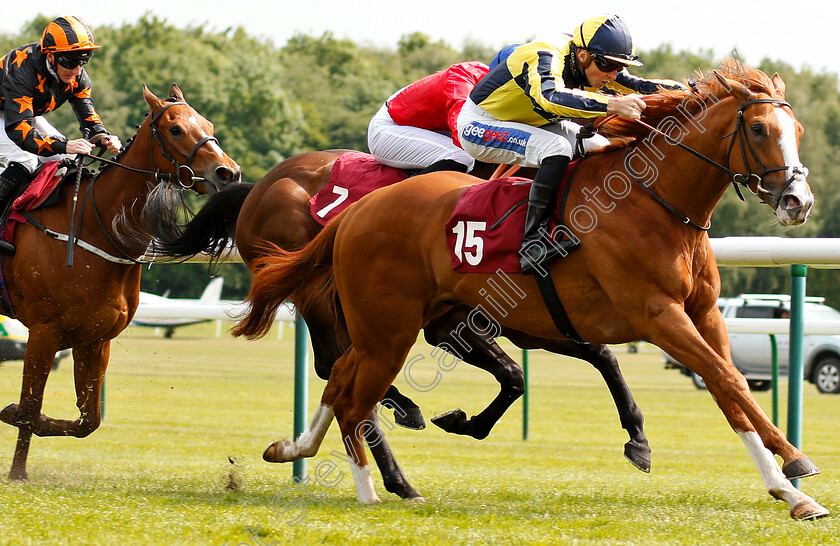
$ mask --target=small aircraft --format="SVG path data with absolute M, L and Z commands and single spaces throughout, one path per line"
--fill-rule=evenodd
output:
M 190 299 L 168 298 L 168 291 L 162 295 L 157 295 L 140 291 L 139 311 L 130 324 L 139 326 L 160 328 L 164 328 L 164 337 L 171 338 L 177 327 L 206 322 L 213 319 L 185 318 L 190 314 L 183 309 L 200 309 L 205 308 L 223 303 L 220 299 L 224 281 L 224 277 L 215 277 L 205 288 L 199 299 Z M 176 315 L 183 314 L 184 318 L 140 318 L 147 313 L 171 315 L 173 311 Z

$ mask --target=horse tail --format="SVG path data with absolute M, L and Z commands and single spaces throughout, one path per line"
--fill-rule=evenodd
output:
M 178 229 L 165 231 L 160 229 L 155 230 L 154 250 L 156 255 L 175 259 L 186 258 L 202 253 L 209 254 L 215 262 L 231 247 L 235 239 L 236 223 L 244 201 L 254 187 L 252 183 L 235 183 L 210 196 L 204 205 L 187 224 L 178 225 Z M 150 222 L 151 225 L 163 225 L 156 222 Z
M 314 305 L 326 300 L 336 313 L 338 308 L 338 297 L 333 275 L 333 252 L 336 235 L 343 217 L 344 212 L 334 219 L 307 245 L 296 251 L 283 250 L 275 245 L 269 245 L 258 259 L 253 262 L 255 272 L 247 298 L 248 308 L 240 317 L 240 321 L 230 332 L 235 336 L 244 336 L 249 339 L 257 339 L 267 334 L 271 327 L 278 309 L 287 300 L 293 301 L 298 311 L 305 313 Z

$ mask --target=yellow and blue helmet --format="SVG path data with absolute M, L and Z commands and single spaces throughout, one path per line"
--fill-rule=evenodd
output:
M 621 65 L 642 66 L 636 54 L 633 40 L 628 27 L 617 15 L 609 14 L 603 14 L 586 20 L 575 30 L 572 41 L 576 47 L 585 49 L 593 55 L 612 61 Z

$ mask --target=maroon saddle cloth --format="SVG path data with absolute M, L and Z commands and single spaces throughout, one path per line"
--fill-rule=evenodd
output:
M 445 227 L 446 239 L 451 253 L 453 270 L 461 272 L 493 273 L 499 270 L 508 273 L 520 273 L 519 251 L 523 238 L 531 180 L 516 177 L 491 180 L 471 186 L 461 195 Z M 548 230 L 552 232 L 562 217 L 563 196 L 578 162 L 576 160 L 567 168 L 557 194 L 558 198 L 552 211 Z
M 384 165 L 378 162 L 372 155 L 359 152 L 349 152 L 340 156 L 335 162 L 331 171 L 328 184 L 320 191 L 310 199 L 310 208 L 313 218 L 323 226 L 345 209 L 372 191 L 405 180 L 408 176 L 405 171 Z

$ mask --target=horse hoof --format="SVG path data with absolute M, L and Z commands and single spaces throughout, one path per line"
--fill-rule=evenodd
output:
M 649 473 L 651 469 L 651 452 L 648 446 L 642 446 L 635 444 L 632 442 L 627 442 L 625 445 L 624 454 L 625 458 L 638 469 L 646 473 Z
M 396 424 L 408 429 L 417 430 L 422 430 L 426 428 L 426 423 L 421 411 L 419 408 L 411 408 L 403 414 L 395 411 L 395 420 Z
M 265 450 L 263 454 L 263 458 L 266 462 L 277 463 L 289 462 L 291 460 L 285 456 L 285 448 L 291 445 L 292 441 L 289 439 L 285 439 L 285 440 L 273 442 Z
M 15 422 L 15 418 L 17 414 L 18 408 L 18 404 L 14 403 L 10 403 L 0 411 L 0 421 L 11 425 L 16 426 Z
M 466 423 L 467 419 L 466 413 L 459 408 L 458 408 L 432 418 L 432 423 L 449 433 L 458 433 L 459 429 Z
M 783 472 L 786 478 L 790 480 L 802 478 L 820 474 L 821 470 L 813 464 L 808 457 L 802 457 L 783 466 Z
M 791 508 L 790 514 L 793 519 L 802 520 L 811 520 L 827 516 L 830 514 L 829 510 L 814 502 L 805 501 Z

